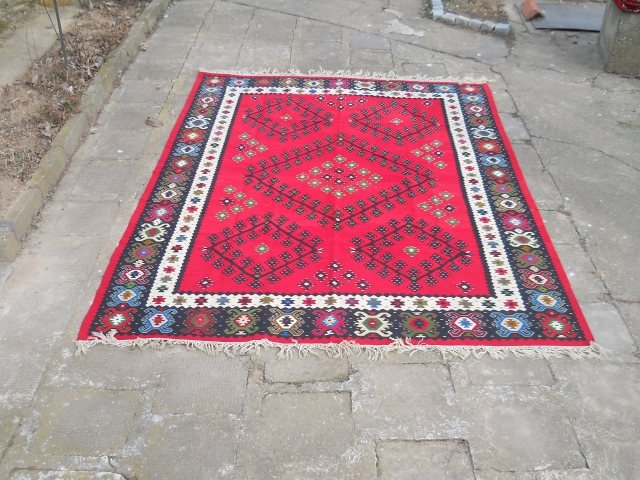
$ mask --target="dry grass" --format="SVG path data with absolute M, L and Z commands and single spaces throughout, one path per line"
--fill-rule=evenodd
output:
M 3 86 L 3 96 L 0 102 L 0 217 L 13 202 L 38 166 L 41 159 L 49 149 L 53 139 L 61 127 L 78 109 L 79 100 L 110 51 L 114 49 L 128 33 L 130 27 L 146 4 L 137 0 L 108 1 L 94 4 L 95 8 L 82 10 L 72 27 L 64 35 L 70 68 L 65 68 L 58 43 L 35 63 L 24 78 L 9 85 Z
M 444 10 L 472 18 L 483 20 L 490 20 L 496 22 L 506 22 L 508 18 L 505 9 L 503 0 L 443 0 Z

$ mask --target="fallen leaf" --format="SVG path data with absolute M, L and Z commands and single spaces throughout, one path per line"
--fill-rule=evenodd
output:
M 40 133 L 44 136 L 50 139 L 53 134 L 54 133 L 50 131 L 51 127 L 51 126 L 48 122 L 44 122 L 44 124 L 38 125 L 40 126 L 38 127 L 42 129 Z
M 154 127 L 162 127 L 163 125 L 163 123 L 162 122 L 157 120 L 150 117 L 148 117 L 146 121 L 146 125 Z

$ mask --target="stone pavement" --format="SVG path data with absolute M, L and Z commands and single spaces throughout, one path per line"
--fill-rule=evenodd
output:
M 640 81 L 603 73 L 596 50 L 597 35 L 589 33 L 531 32 L 515 22 L 516 38 L 509 40 L 448 27 L 423 18 L 421 0 L 182 0 L 171 6 L 166 17 L 127 71 L 90 135 L 75 155 L 56 192 L 43 210 L 16 262 L 0 267 L 0 479 L 177 479 L 246 478 L 554 480 L 637 479 L 640 468 L 640 369 L 637 346 L 640 341 L 640 155 Z M 211 357 L 179 347 L 144 351 L 97 346 L 84 356 L 75 358 L 73 341 L 102 274 L 147 181 L 199 69 L 218 70 L 265 68 L 362 70 L 411 74 L 485 77 L 491 80 L 499 109 L 537 203 L 598 342 L 614 352 L 607 361 L 575 361 L 568 359 L 444 359 L 436 354 L 395 355 L 376 363 L 357 358 L 331 359 L 323 355 L 281 362 L 272 350 L 257 356 Z M 148 116 L 157 117 L 166 126 L 154 129 L 143 123 Z M 425 35 L 399 35 L 398 30 Z

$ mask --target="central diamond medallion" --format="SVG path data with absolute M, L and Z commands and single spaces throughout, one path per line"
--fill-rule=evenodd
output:
M 324 162 L 319 166 L 310 169 L 308 173 L 301 173 L 296 176 L 297 179 L 327 194 L 340 198 L 356 192 L 360 189 L 365 189 L 375 183 L 379 182 L 383 178 L 380 174 L 371 173 L 367 168 L 361 168 L 359 164 L 354 161 L 348 161 L 344 156 L 338 155 L 331 161 Z

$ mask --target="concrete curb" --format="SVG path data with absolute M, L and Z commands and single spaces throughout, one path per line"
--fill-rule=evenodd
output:
M 49 151 L 42 159 L 38 169 L 26 185 L 27 189 L 19 196 L 4 217 L 0 219 L 0 261 L 13 261 L 20 250 L 20 242 L 28 231 L 34 218 L 44 204 L 49 193 L 61 177 L 68 162 L 74 155 L 82 139 L 89 131 L 91 125 L 96 119 L 109 95 L 118 76 L 136 53 L 140 45 L 168 7 L 171 0 L 154 0 L 145 9 L 131 27 L 128 36 L 106 58 L 105 63 L 96 74 L 91 84 L 82 97 L 80 103 L 80 111 L 67 121 L 55 138 Z
M 511 31 L 511 25 L 508 23 L 495 23 L 487 20 L 471 19 L 465 16 L 455 14 L 451 12 L 445 12 L 442 0 L 430 0 L 431 6 L 432 19 L 446 24 L 471 28 L 472 30 L 479 31 L 486 33 L 494 33 L 501 36 L 507 36 Z

